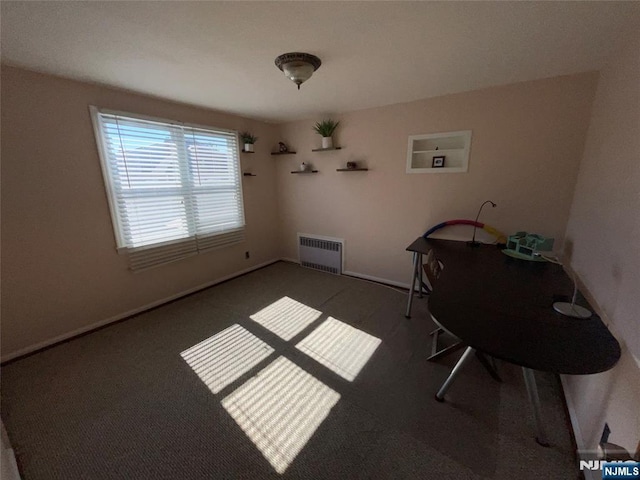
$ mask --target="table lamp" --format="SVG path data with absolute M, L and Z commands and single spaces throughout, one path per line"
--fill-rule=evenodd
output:
M 574 304 L 573 301 L 571 303 L 567 302 L 556 302 L 552 305 L 555 311 L 564 315 L 576 318 L 586 319 L 591 317 L 592 313 L 591 311 L 579 305 Z
M 577 297 L 578 287 L 576 277 L 573 271 L 569 269 L 567 269 L 573 283 L 574 289 L 571 302 L 554 302 L 553 307 L 555 311 L 566 316 L 577 318 L 586 319 L 592 317 L 592 312 L 586 308 L 575 304 Z M 563 263 L 555 256 L 549 256 L 539 252 L 534 252 L 532 256 L 543 258 L 549 262 L 557 264 L 564 267 Z
M 483 208 L 487 203 L 490 203 L 494 209 L 497 205 L 493 202 L 489 200 L 488 200 L 483 203 L 482 204 L 479 210 L 475 220 L 476 225 L 474 225 L 473 236 L 471 241 L 466 243 L 468 246 L 473 247 L 478 247 L 482 244 L 481 243 L 476 241 L 475 239 L 478 219 Z
M 552 305 L 555 311 L 564 315 L 576 318 L 586 319 L 591 317 L 592 312 L 586 308 L 575 304 L 577 296 L 578 289 L 575 275 L 571 270 L 571 278 L 574 285 L 574 289 L 572 298 L 571 302 L 556 302 Z

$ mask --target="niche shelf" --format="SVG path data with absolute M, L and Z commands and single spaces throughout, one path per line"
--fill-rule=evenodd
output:
M 408 143 L 406 173 L 463 173 L 468 171 L 469 152 L 471 140 L 471 130 L 418 135 L 408 136 Z M 434 157 L 444 157 L 443 166 L 434 166 Z
M 326 148 L 312 149 L 312 152 L 318 152 L 336 150 L 340 150 L 343 148 L 341 147 L 329 147 L 331 148 Z

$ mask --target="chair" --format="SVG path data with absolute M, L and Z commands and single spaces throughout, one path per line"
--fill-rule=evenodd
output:
M 432 342 L 431 355 L 426 359 L 429 361 L 434 361 L 465 346 L 458 338 L 450 334 L 440 327 L 429 333 L 433 337 Z M 423 268 L 429 285 L 421 285 L 430 294 L 431 293 L 445 265 L 437 258 L 431 249 L 426 256 Z M 476 350 L 476 356 L 481 363 L 493 378 L 498 382 L 502 381 L 497 372 L 495 363 L 492 357 L 487 358 L 482 352 Z M 440 335 L 447 335 L 451 336 L 455 339 L 455 343 L 439 348 L 438 341 Z
M 441 273 L 444 266 L 442 262 L 437 259 L 432 249 L 430 250 L 426 256 L 423 268 L 428 284 L 423 285 L 423 288 L 429 293 L 433 290 L 437 280 Z M 457 350 L 465 346 L 455 337 L 456 341 L 453 344 L 439 348 L 438 341 L 440 335 L 450 335 L 445 330 L 439 327 L 430 333 L 432 337 L 432 343 L 431 354 L 428 358 L 429 361 L 433 361 L 439 358 Z

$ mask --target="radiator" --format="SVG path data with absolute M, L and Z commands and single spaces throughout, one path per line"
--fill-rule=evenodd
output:
M 342 261 L 343 241 L 339 239 L 327 239 L 324 237 L 316 237 L 305 234 L 298 235 L 300 265 L 306 267 L 334 274 L 342 274 Z

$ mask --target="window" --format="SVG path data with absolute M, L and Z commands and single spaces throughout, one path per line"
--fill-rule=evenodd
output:
M 237 135 L 235 132 L 139 117 L 90 107 L 92 114 L 118 249 L 128 252 L 132 269 L 138 270 L 173 261 L 206 250 L 235 244 L 244 241 L 244 219 Z

